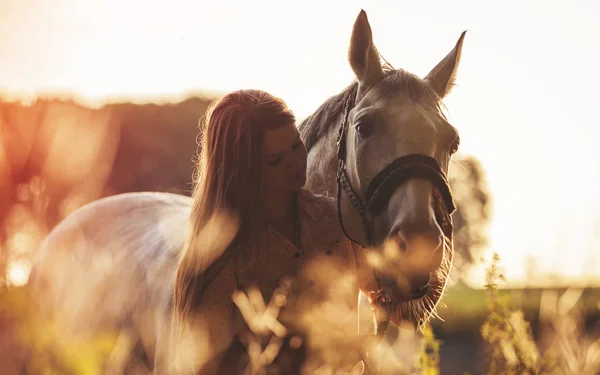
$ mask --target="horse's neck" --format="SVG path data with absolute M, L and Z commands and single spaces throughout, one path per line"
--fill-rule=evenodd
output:
M 336 142 L 338 128 L 335 126 L 331 126 L 328 132 L 315 143 L 308 154 L 307 169 L 307 179 L 306 186 L 311 192 L 331 197 L 337 198 L 337 185 L 336 181 L 337 165 L 337 149 Z M 340 122 L 341 116 L 334 117 L 328 121 L 335 121 L 336 124 Z

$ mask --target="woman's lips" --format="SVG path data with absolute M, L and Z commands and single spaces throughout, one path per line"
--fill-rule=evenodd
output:
M 296 181 L 300 181 L 304 179 L 306 174 L 304 171 L 300 171 L 295 173 L 290 176 L 290 180 Z

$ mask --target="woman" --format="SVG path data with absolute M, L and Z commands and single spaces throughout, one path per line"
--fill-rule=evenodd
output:
M 173 318 L 175 339 L 179 346 L 174 346 L 179 370 L 185 373 L 216 373 L 217 365 L 233 342 L 247 327 L 231 297 L 235 290 L 245 291 L 254 286 L 259 288 L 265 300 L 269 300 L 284 278 L 293 278 L 293 289 L 279 318 L 290 330 L 307 333 L 318 318 L 322 318 L 328 303 L 336 303 L 344 311 L 334 318 L 339 325 L 335 332 L 356 335 L 358 284 L 365 290 L 373 290 L 373 276 L 365 265 L 362 248 L 354 247 L 341 230 L 333 200 L 313 195 L 303 187 L 306 180 L 307 152 L 296 127 L 294 115 L 282 100 L 260 90 L 242 90 L 230 93 L 214 104 L 201 127 L 201 151 L 189 229 L 192 234 L 187 240 L 176 272 Z M 237 219 L 238 229 L 222 255 L 205 272 L 199 271 L 199 253 L 206 250 L 204 241 L 199 234 L 215 215 L 223 212 L 233 213 Z M 342 283 L 344 274 L 356 278 L 359 270 L 361 277 L 343 285 L 333 284 L 337 280 Z M 193 358 L 185 354 L 189 348 Z M 319 346 L 313 339 L 313 349 Z

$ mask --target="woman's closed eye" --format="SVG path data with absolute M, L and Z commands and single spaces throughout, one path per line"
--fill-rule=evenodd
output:
M 276 166 L 280 164 L 283 159 L 283 154 L 279 154 L 267 160 L 268 164 L 272 166 Z M 294 151 L 294 152 L 299 150 L 303 144 L 300 138 L 298 138 L 298 139 L 292 146 L 292 151 Z
M 278 156 L 274 158 L 268 160 L 268 164 L 272 166 L 276 166 L 281 163 L 282 157 L 280 156 Z

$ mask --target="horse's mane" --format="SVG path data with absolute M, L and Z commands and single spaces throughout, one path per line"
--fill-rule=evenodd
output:
M 337 124 L 334 120 L 343 112 L 346 99 L 349 95 L 355 93 L 358 86 L 359 82 L 356 79 L 339 93 L 327 99 L 316 111 L 301 122 L 298 126 L 301 138 L 305 144 L 308 151 L 326 134 Z M 427 85 L 424 81 L 417 76 L 402 69 L 394 69 L 389 63 L 385 62 L 382 67 L 384 74 L 383 80 L 393 84 L 387 85 L 388 88 L 394 91 L 400 90 L 407 93 L 412 101 L 416 101 L 427 100 L 436 104 L 441 109 L 441 100 L 431 87 Z
M 335 122 L 331 120 L 336 118 L 342 113 L 345 100 L 349 94 L 355 91 L 358 86 L 358 82 L 355 80 L 339 93 L 329 98 L 311 115 L 305 119 L 299 124 L 298 128 L 302 139 L 305 144 L 308 152 L 315 145 L 318 140 L 334 126 Z

